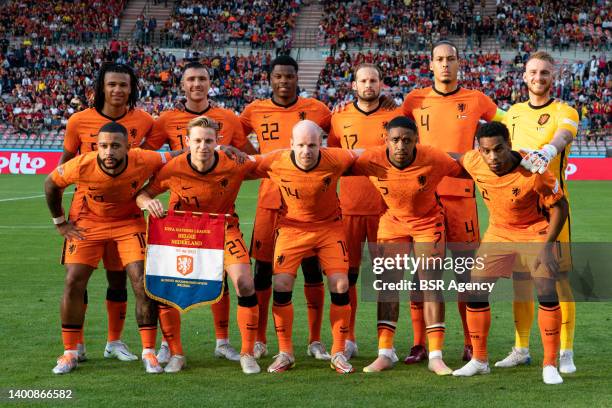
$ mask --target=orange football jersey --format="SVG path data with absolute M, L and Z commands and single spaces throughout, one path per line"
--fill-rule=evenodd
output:
M 232 145 L 241 150 L 247 144 L 247 140 L 242 128 L 239 118 L 230 110 L 218 107 L 209 107 L 201 112 L 195 112 L 185 109 L 185 111 L 173 110 L 163 112 L 155 122 L 150 136 L 146 140 L 147 144 L 155 149 L 159 149 L 167 142 L 172 150 L 182 150 L 187 146 L 185 140 L 187 133 L 187 125 L 190 120 L 200 116 L 206 116 L 212 118 L 219 124 L 220 128 L 218 132 L 218 144 L 227 145 Z
M 433 87 L 415 89 L 406 96 L 402 106 L 403 114 L 414 119 L 419 130 L 419 140 L 421 144 L 433 146 L 445 152 L 465 153 L 474 147 L 475 134 L 480 119 L 490 121 L 496 116 L 497 106 L 488 96 L 479 91 L 458 87 L 455 91 L 445 94 L 438 91 Z M 474 187 L 473 182 L 466 180 L 449 180 L 442 181 L 438 187 L 438 194 L 468 197 L 474 196 Z
M 103 171 L 98 162 L 98 152 L 92 152 L 83 154 L 65 163 L 54 170 L 51 175 L 53 181 L 59 188 L 64 188 L 72 184 L 76 184 L 78 190 L 84 192 L 85 198 L 79 212 L 79 218 L 92 219 L 101 223 L 105 223 L 117 220 L 142 217 L 142 213 L 135 201 L 135 195 L 149 178 L 171 158 L 170 154 L 133 148 L 128 151 L 127 166 L 122 173 L 110 175 Z
M 144 139 L 148 136 L 153 126 L 154 119 L 146 112 L 141 109 L 133 109 L 128 111 L 124 116 L 114 119 L 107 116 L 99 112 L 94 108 L 89 108 L 74 114 L 69 118 L 64 139 L 64 149 L 69 152 L 77 154 L 81 154 L 97 150 L 97 137 L 99 129 L 108 122 L 116 122 L 124 126 L 128 132 L 128 140 L 132 147 L 139 147 Z
M 461 171 L 459 164 L 444 152 L 434 147 L 419 144 L 416 148 L 416 155 L 412 163 L 403 169 L 395 167 L 388 159 L 386 146 L 376 147 L 365 151 L 354 164 L 351 173 L 357 175 L 367 176 L 381 194 L 388 208 L 382 217 L 387 217 L 404 224 L 409 228 L 416 230 L 426 227 L 439 218 L 442 209 L 436 196 L 436 189 L 439 182 L 446 176 L 457 176 Z
M 200 172 L 192 166 L 189 160 L 190 153 L 186 152 L 175 158 L 162 168 L 147 187 L 157 195 L 169 190 L 171 191 L 168 208 L 176 210 L 191 211 L 234 215 L 229 225 L 237 225 L 237 217 L 234 206 L 242 182 L 257 166 L 261 156 L 256 156 L 257 161 L 248 160 L 243 164 L 238 164 L 233 160 L 229 159 L 223 152 L 215 152 L 215 161 L 212 168 L 205 172 Z
M 319 161 L 313 169 L 307 171 L 300 169 L 297 165 L 292 151 L 286 150 L 271 153 L 263 158 L 257 169 L 257 174 L 261 176 L 267 175 L 280 190 L 282 197 L 279 225 L 294 225 L 302 227 L 306 227 L 339 220 L 341 215 L 337 193 L 337 184 L 340 177 L 353 163 L 356 157 L 353 152 L 344 149 L 334 148 L 321 148 Z
M 390 111 L 378 108 L 370 112 L 364 112 L 358 106 L 356 101 L 343 111 L 334 113 L 331 120 L 331 128 L 328 139 L 328 147 L 341 147 L 347 149 L 358 149 L 384 145 L 386 133 L 385 127 L 387 123 L 397 116 L 401 116 L 402 112 L 400 108 Z M 343 215 L 380 215 L 384 210 L 384 202 L 370 181 L 365 177 L 342 177 L 340 181 L 340 201 Z
M 301 120 L 308 119 L 314 121 L 325 131 L 329 131 L 331 116 L 330 110 L 321 102 L 315 99 L 298 97 L 295 103 L 285 106 L 276 104 L 272 99 L 258 100 L 251 103 L 245 108 L 240 117 L 245 135 L 254 132 L 257 136 L 260 153 L 266 153 L 276 150 L 290 148 L 290 142 L 292 130 L 295 124 Z M 263 208 L 278 209 L 281 203 L 279 190 L 268 180 L 262 180 L 259 192 L 258 206 Z
M 489 211 L 489 225 L 509 230 L 522 231 L 529 230 L 540 231 L 549 224 L 542 211 L 542 207 L 549 207 L 563 197 L 563 192 L 555 176 L 548 170 L 542 175 L 538 173 L 534 174 L 520 166 L 520 153 L 513 152 L 517 157 L 517 163 L 514 169 L 504 176 L 499 176 L 491 171 L 478 150 L 471 150 L 463 155 L 459 161 L 468 173 L 472 176 L 482 195 L 484 201 Z

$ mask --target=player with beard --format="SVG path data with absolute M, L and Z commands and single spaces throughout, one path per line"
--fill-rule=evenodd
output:
M 60 166 L 80 154 L 96 151 L 98 130 L 105 124 L 114 121 L 126 127 L 128 134 L 128 142 L 131 147 L 138 147 L 151 130 L 154 120 L 148 113 L 136 107 L 138 96 L 138 80 L 131 67 L 121 64 L 106 64 L 101 68 L 96 81 L 94 99 L 94 107 L 73 114 L 68 120 L 64 142 L 64 150 L 60 160 Z M 127 291 L 126 286 L 127 276 L 114 245 L 108 244 L 103 258 L 108 284 L 106 296 L 106 305 L 108 317 L 108 327 L 107 342 L 104 353 L 105 358 L 116 358 L 122 361 L 137 360 L 137 356 L 131 353 L 121 339 L 127 307 Z M 77 190 L 74 194 L 69 213 L 69 219 L 74 221 L 85 200 L 85 192 Z M 86 355 L 82 327 L 78 343 L 79 361 L 86 361 Z M 87 289 L 84 293 L 83 307 L 86 311 L 88 301 Z
M 384 145 L 386 132 L 385 125 L 394 118 L 401 115 L 401 109 L 388 110 L 382 109 L 380 98 L 382 79 L 382 73 L 379 67 L 373 64 L 364 63 L 354 68 L 352 87 L 357 99 L 351 104 L 332 114 L 331 129 L 328 139 L 328 146 L 349 149 L 360 149 Z M 348 359 L 357 354 L 358 350 L 355 335 L 355 323 L 358 297 L 356 284 L 358 279 L 363 246 L 365 242 L 376 243 L 379 219 L 384 209 L 384 202 L 366 176 L 360 177 L 342 177 L 340 181 L 340 198 L 342 213 L 342 219 L 346 235 L 349 257 L 349 294 L 351 306 L 351 316 L 345 352 Z
M 532 54 L 526 64 L 523 79 L 529 90 L 529 100 L 512 106 L 504 118 L 504 122 L 509 129 L 512 146 L 527 153 L 521 165 L 534 172 L 544 173 L 547 168 L 558 178 L 565 197 L 568 193 L 565 172 L 570 145 L 577 133 L 579 117 L 577 111 L 563 102 L 555 101 L 551 96 L 551 86 L 554 80 L 554 60 L 548 53 L 539 51 Z M 574 373 L 576 369 L 573 359 L 573 344 L 575 324 L 575 305 L 569 281 L 568 274 L 572 267 L 569 244 L 571 240 L 571 219 L 569 215 L 556 241 L 566 245 L 561 245 L 561 259 L 560 263 L 561 277 L 557 282 L 562 318 L 559 369 L 560 373 Z M 534 318 L 534 300 L 526 300 L 524 294 L 529 293 L 529 298 L 533 297 L 533 280 L 528 278 L 523 280 L 514 279 L 514 285 L 517 300 L 513 304 L 515 327 L 515 345 L 508 356 L 494 365 L 498 367 L 510 367 L 530 363 L 529 346 L 530 331 Z
M 270 79 L 273 94 L 270 99 L 254 101 L 245 108 L 240 117 L 245 134 L 253 132 L 257 135 L 260 153 L 264 154 L 279 149 L 286 149 L 290 147 L 292 129 L 300 121 L 307 119 L 313 121 L 325 131 L 329 131 L 331 114 L 328 108 L 321 102 L 315 99 L 299 97 L 297 92 L 298 82 L 298 64 L 292 57 L 284 55 L 276 58 L 271 64 Z M 260 185 L 258 201 L 251 243 L 251 257 L 255 259 L 254 277 L 259 309 L 258 334 L 254 354 L 257 359 L 267 354 L 266 335 L 269 303 L 272 292 L 272 264 L 274 252 L 276 224 L 281 203 L 281 194 L 278 187 L 265 178 Z M 331 357 L 326 351 L 320 336 L 323 313 L 325 292 L 322 273 L 316 258 L 312 255 L 302 260 L 301 264 L 305 282 L 304 289 L 308 311 L 309 336 L 307 353 L 317 359 L 329 360 Z

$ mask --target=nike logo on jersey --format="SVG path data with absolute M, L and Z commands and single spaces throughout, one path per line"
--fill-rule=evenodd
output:
M 344 125 L 343 128 L 346 129 L 352 127 L 352 124 L 348 124 L 350 125 Z
M 513 116 L 512 119 L 514 120 L 520 117 L 520 115 L 518 116 Z
M 281 180 L 279 181 L 289 183 L 292 182 L 290 180 L 286 180 L 281 178 Z
M 93 191 L 97 190 L 97 187 L 88 187 L 88 190 Z
M 266 119 L 271 117 L 273 115 L 263 115 L 263 118 Z
M 176 130 L 181 130 L 185 128 L 184 126 L 176 126 Z
M 183 190 L 188 190 L 194 188 L 192 187 L 182 187 Z
M 425 106 L 427 107 L 421 106 L 420 108 L 421 110 L 425 110 L 431 107 L 432 106 Z

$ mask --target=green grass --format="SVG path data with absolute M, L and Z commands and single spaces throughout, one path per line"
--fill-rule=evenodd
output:
M 48 389 L 73 389 L 77 406 L 267 406 L 284 404 L 290 406 L 514 406 L 610 406 L 612 399 L 612 349 L 609 345 L 612 332 L 612 303 L 582 303 L 577 305 L 576 352 L 577 374 L 565 376 L 565 384 L 554 388 L 542 385 L 539 365 L 543 356 L 537 328 L 532 331 L 532 366 L 506 370 L 494 369 L 492 375 L 466 379 L 439 378 L 428 372 L 425 366 L 406 366 L 399 363 L 395 369 L 381 374 L 365 375 L 360 370 L 376 356 L 376 328 L 375 303 L 361 303 L 358 314 L 357 336 L 361 355 L 352 361 L 359 372 L 349 376 L 336 375 L 326 364 L 309 359 L 305 354 L 307 330 L 305 306 L 299 283 L 294 298 L 296 315 L 294 331 L 297 365 L 293 371 L 280 375 L 263 374 L 252 376 L 242 375 L 238 364 L 213 358 L 214 336 L 211 315 L 207 306 L 185 314 L 183 321 L 183 339 L 189 367 L 177 375 L 146 376 L 140 362 L 126 363 L 102 358 L 106 332 L 106 315 L 104 303 L 106 285 L 103 270 L 95 272 L 89 287 L 89 305 L 86 322 L 86 338 L 89 360 L 70 375 L 56 376 L 50 373 L 56 358 L 62 350 L 59 326 L 59 302 L 62 292 L 64 272 L 59 262 L 62 241 L 52 226 L 43 197 L 14 201 L 0 201 L 0 276 L 2 291 L 0 330 L 5 348 L 0 377 L 0 388 L 5 396 L 7 388 Z M 612 183 L 606 182 L 570 182 L 574 240 L 586 242 L 611 242 L 612 232 Z M 493 320 L 490 338 L 490 354 L 493 361 L 505 356 L 513 343 L 513 326 L 510 303 L 495 303 L 493 307 Z M 42 195 L 43 177 L 0 175 L 0 199 Z M 461 326 L 453 303 L 447 309 L 446 361 L 452 369 L 460 367 L 459 353 L 462 346 Z M 245 239 L 249 237 L 254 213 L 257 184 L 249 181 L 244 186 L 237 202 Z M 409 350 L 409 319 L 406 308 L 402 308 L 396 342 L 400 358 Z M 140 343 L 132 310 L 134 304 L 131 296 L 123 339 L 139 355 Z M 237 347 L 240 343 L 235 318 L 231 319 L 231 341 Z M 271 351 L 277 350 L 272 324 L 267 328 Z M 329 322 L 325 320 L 323 330 L 324 343 L 331 345 Z M 271 361 L 269 356 L 261 362 L 264 370 Z M 486 214 L 482 213 L 481 224 L 486 226 Z M 235 312 L 235 297 L 232 293 L 232 311 Z M 47 405 L 70 404 L 54 401 Z

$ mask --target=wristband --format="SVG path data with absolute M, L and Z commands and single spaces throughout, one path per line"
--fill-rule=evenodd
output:
M 54 225 L 58 225 L 62 224 L 66 222 L 65 216 L 64 215 L 60 215 L 62 216 L 52 218 Z
M 221 145 L 217 144 L 219 145 L 215 146 L 214 150 L 217 151 L 221 151 Z
M 547 144 L 543 146 L 541 150 L 547 153 L 551 159 L 557 156 L 558 155 L 558 151 L 556 147 L 555 146 L 550 144 Z

